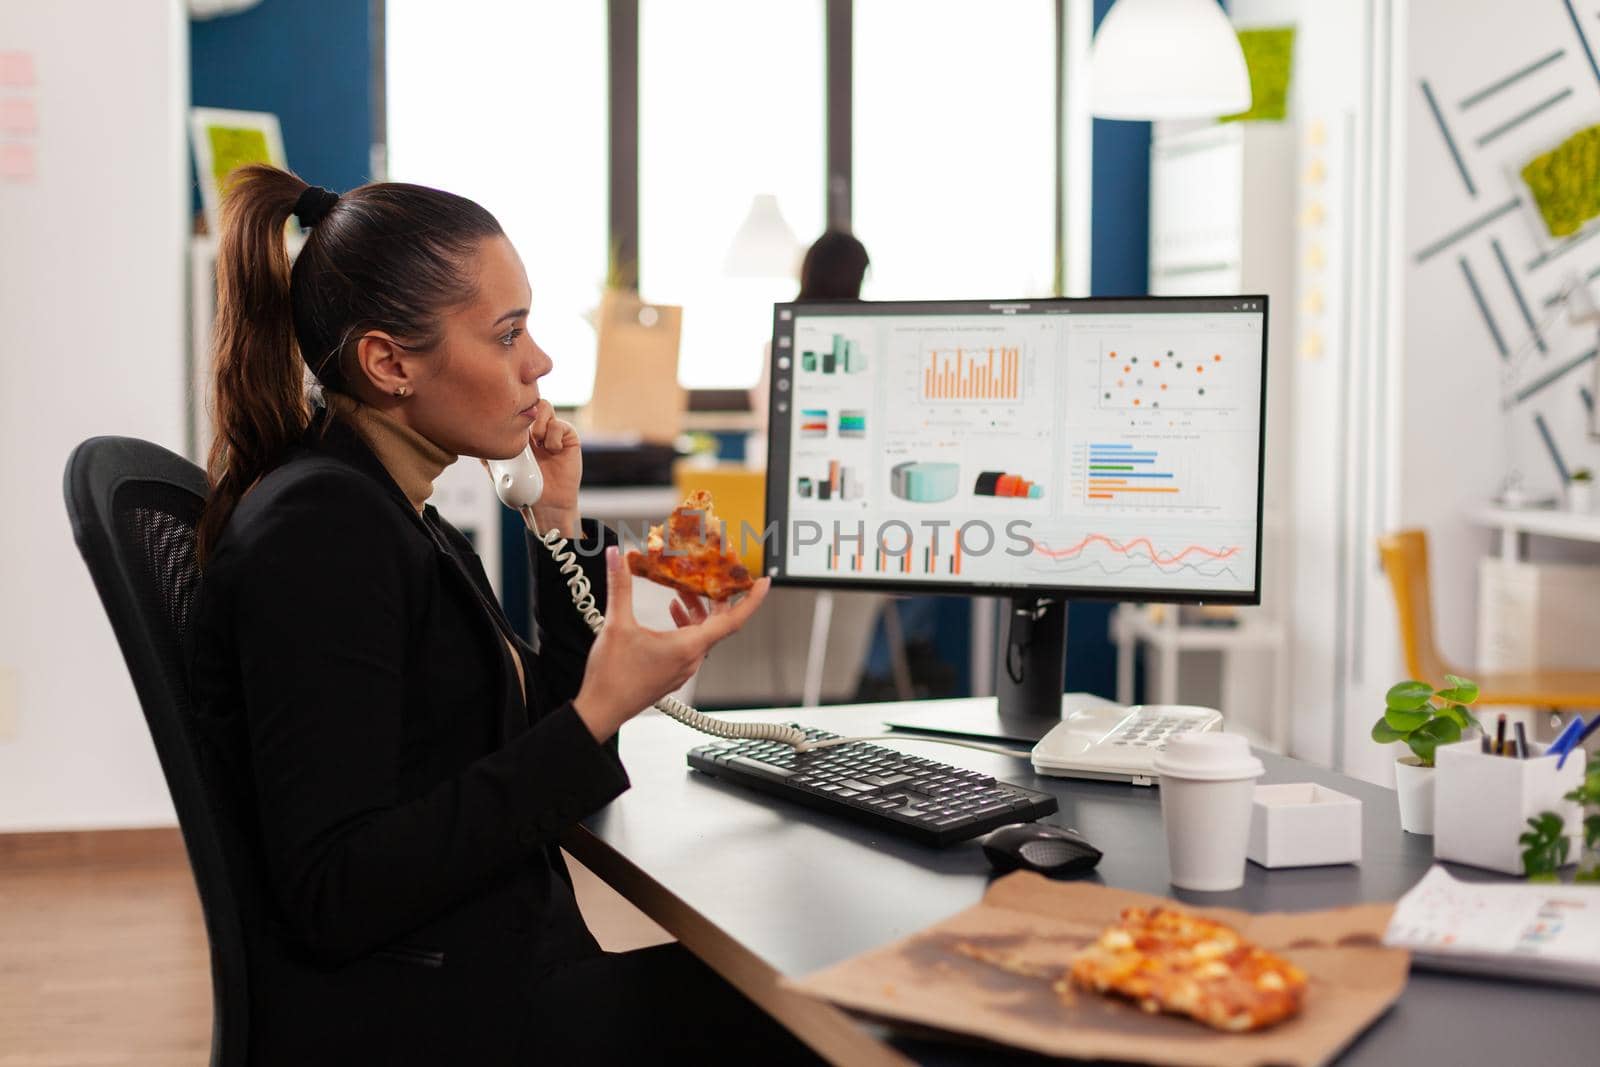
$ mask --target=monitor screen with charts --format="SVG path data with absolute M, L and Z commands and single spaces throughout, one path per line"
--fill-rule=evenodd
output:
M 783 583 L 934 592 L 1002 593 L 1036 590 L 1088 598 L 1259 603 L 1267 301 L 1263 295 L 1235 297 L 783 304 L 776 307 L 772 350 L 767 505 L 767 572 Z

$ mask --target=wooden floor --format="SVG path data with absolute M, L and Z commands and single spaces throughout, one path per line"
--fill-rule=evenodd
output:
M 197 898 L 176 829 L 59 834 L 0 835 L 0 1067 L 201 1067 L 209 1062 L 210 1006 L 208 951 Z M 569 857 L 581 907 L 602 947 L 618 951 L 671 940 L 667 934 Z

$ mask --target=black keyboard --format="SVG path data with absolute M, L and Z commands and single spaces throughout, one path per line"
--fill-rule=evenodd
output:
M 1030 821 L 1058 811 L 1054 796 L 998 781 L 992 777 L 862 742 L 802 753 L 781 741 L 739 740 L 696 747 L 687 755 L 690 767 L 716 777 L 861 822 L 893 834 L 943 847 L 1007 824 Z M 801 726 L 810 740 L 834 739 L 840 735 Z

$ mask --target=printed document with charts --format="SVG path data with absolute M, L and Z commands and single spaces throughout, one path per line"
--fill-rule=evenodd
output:
M 1471 883 L 1456 879 L 1437 865 L 1397 904 L 1384 939 L 1386 945 L 1410 950 L 1417 965 L 1443 970 L 1474 972 L 1600 987 L 1600 886 L 1551 883 Z

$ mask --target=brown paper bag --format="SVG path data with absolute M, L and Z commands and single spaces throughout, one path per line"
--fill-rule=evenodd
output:
M 1257 915 L 1225 909 L 1194 908 L 1161 898 L 1089 884 L 1053 882 L 1036 874 L 1021 871 L 994 882 L 978 905 L 911 936 L 786 985 L 874 1017 L 972 1036 L 1050 1055 L 1193 1067 L 1252 1067 L 1257 1064 L 1315 1067 L 1331 1060 L 1399 997 L 1408 976 L 1409 954 L 1380 945 L 1393 905 L 1364 905 L 1329 911 Z M 1230 925 L 1251 941 L 1289 958 L 1307 972 L 1309 983 L 1302 1014 L 1265 1030 L 1243 1034 L 1224 1033 L 1184 1017 L 1146 1014 L 1129 1002 L 1079 990 L 1061 996 L 1051 988 L 1075 952 L 1093 940 L 1129 906 L 1159 906 L 1183 909 Z M 954 949 L 959 941 L 1006 956 L 1009 965 L 1038 973 L 1034 979 L 974 959 Z
M 653 443 L 672 443 L 681 431 L 687 396 L 677 379 L 682 308 L 642 303 L 635 293 L 607 289 L 599 309 L 596 371 L 592 398 L 584 413 L 583 430 L 597 437 L 635 439 Z

